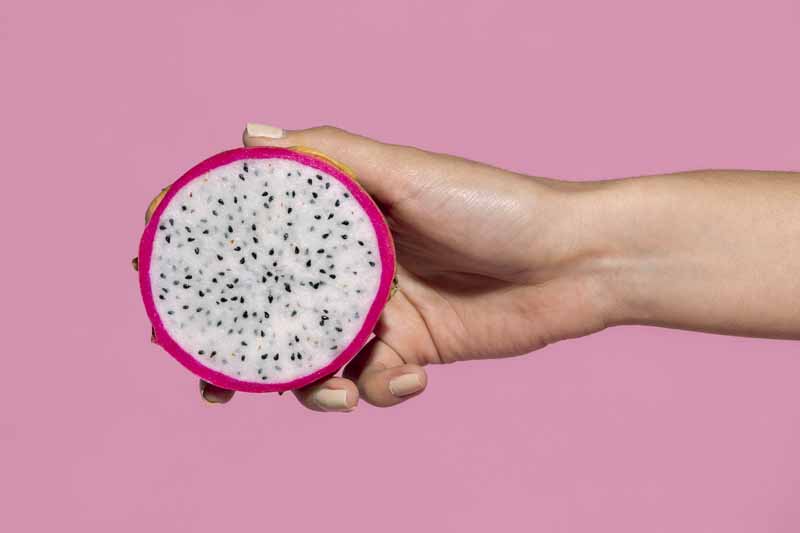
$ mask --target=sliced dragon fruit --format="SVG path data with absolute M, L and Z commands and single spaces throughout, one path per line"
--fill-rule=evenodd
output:
M 236 149 L 221 153 L 196 165 L 170 186 L 153 212 L 141 238 L 138 260 L 141 294 L 154 331 L 154 340 L 179 362 L 206 381 L 228 389 L 253 392 L 282 391 L 300 387 L 337 371 L 358 352 L 368 339 L 390 294 L 395 273 L 395 255 L 390 230 L 376 205 L 343 168 L 324 157 L 304 150 L 262 147 Z

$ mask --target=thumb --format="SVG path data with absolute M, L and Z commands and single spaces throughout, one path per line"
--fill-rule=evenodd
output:
M 383 143 L 330 126 L 323 126 L 300 130 L 287 130 L 261 124 L 248 123 L 243 133 L 243 144 L 248 147 L 261 146 L 284 147 L 306 147 L 319 151 L 353 170 L 360 185 L 379 202 L 387 207 L 410 195 L 411 183 L 409 177 L 413 175 L 412 153 L 419 151 L 410 148 Z

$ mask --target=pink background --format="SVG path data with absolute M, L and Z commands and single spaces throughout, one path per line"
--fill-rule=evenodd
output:
M 384 139 L 455 153 L 529 173 L 585 179 L 707 167 L 800 168 L 800 5 L 797 0 L 426 1 L 237 2 L 233 1 L 113 2 L 4 0 L 0 11 L 0 130 L 4 191 L 1 210 L 4 338 L 0 418 L 0 506 L 6 531 L 425 531 L 794 532 L 800 530 L 800 356 L 797 343 L 722 337 L 636 327 L 621 328 L 553 346 L 526 358 L 431 368 L 431 388 L 422 398 L 391 410 L 363 407 L 351 415 L 323 415 L 302 410 L 291 396 L 240 396 L 226 408 L 207 406 L 199 400 L 195 379 L 148 342 L 148 327 L 129 260 L 135 251 L 146 204 L 158 189 L 205 156 L 237 144 L 245 121 L 262 121 L 290 128 L 330 123 Z

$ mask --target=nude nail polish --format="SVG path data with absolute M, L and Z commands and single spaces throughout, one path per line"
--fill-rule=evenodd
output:
M 246 132 L 249 137 L 256 137 L 274 139 L 279 139 L 285 136 L 284 129 L 273 126 L 255 123 L 248 123 L 246 126 Z

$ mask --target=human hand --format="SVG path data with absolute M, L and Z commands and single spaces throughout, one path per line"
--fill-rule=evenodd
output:
M 794 237 L 800 228 L 794 200 L 800 193 L 797 174 L 741 171 L 705 171 L 627 179 L 577 183 L 525 176 L 456 157 L 382 143 L 329 127 L 295 131 L 252 125 L 244 133 L 245 146 L 311 147 L 349 166 L 386 215 L 397 246 L 399 290 L 385 307 L 373 338 L 345 368 L 341 377 L 331 376 L 294 393 L 310 409 L 325 411 L 352 411 L 360 397 L 376 406 L 392 406 L 419 394 L 427 384 L 424 365 L 525 354 L 559 340 L 585 335 L 615 324 L 645 324 L 732 334 L 793 338 L 800 337 L 800 316 L 795 312 L 800 288 L 793 273 L 800 269 L 800 245 Z M 202 396 L 212 403 L 226 403 L 234 393 L 201 381 Z M 157 196 L 147 213 L 161 200 Z
M 295 392 L 303 404 L 316 410 L 351 410 L 360 397 L 377 406 L 395 405 L 421 392 L 427 383 L 424 365 L 523 354 L 560 339 L 585 334 L 604 327 L 598 306 L 601 288 L 588 273 L 579 271 L 580 257 L 569 257 L 571 250 L 556 223 L 565 207 L 562 183 L 520 175 L 459 158 L 406 147 L 385 144 L 329 127 L 287 132 L 279 139 L 258 136 L 252 127 L 244 135 L 245 146 L 309 146 L 351 167 L 363 187 L 372 195 L 388 219 L 397 246 L 399 290 L 384 308 L 373 338 L 345 369 L 342 377 L 331 377 Z M 227 402 L 234 393 L 201 382 L 204 397 L 215 403 Z M 152 213 L 161 198 L 156 197 L 147 212 Z

